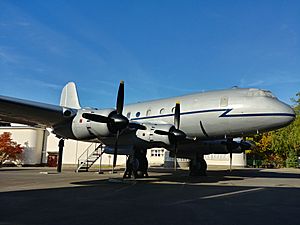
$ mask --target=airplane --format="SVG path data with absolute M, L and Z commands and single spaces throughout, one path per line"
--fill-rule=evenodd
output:
M 232 153 L 240 153 L 247 149 L 251 148 L 252 144 L 246 141 L 235 141 L 234 138 L 247 136 L 280 128 L 289 125 L 295 118 L 295 112 L 290 106 L 277 99 L 270 91 L 253 88 L 239 88 L 235 87 L 230 89 L 203 92 L 176 97 L 141 102 L 124 106 L 124 81 L 120 81 L 115 108 L 98 109 L 94 108 L 81 108 L 75 83 L 71 82 L 67 83 L 61 93 L 60 105 L 54 105 L 4 96 L 0 96 L 0 120 L 8 122 L 18 123 L 36 126 L 51 127 L 55 135 L 62 140 L 71 139 L 90 142 L 98 142 L 105 145 L 104 152 L 113 155 L 113 168 L 115 168 L 118 155 L 129 155 L 126 165 L 134 171 L 135 176 L 147 176 L 148 162 L 146 156 L 147 149 L 158 147 L 166 148 L 175 159 L 176 165 L 176 157 L 190 159 L 190 175 L 206 175 L 207 165 L 203 155 L 215 153 L 222 154 L 230 154 L 230 166 L 232 162 Z

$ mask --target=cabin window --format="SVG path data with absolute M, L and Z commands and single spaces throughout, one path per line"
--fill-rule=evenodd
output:
M 228 105 L 228 97 L 226 96 L 222 97 L 221 96 L 220 102 L 220 106 L 223 107 L 227 107 Z
M 175 107 L 173 107 L 171 111 L 173 114 L 175 111 Z
M 146 116 L 150 116 L 151 114 L 151 109 L 148 109 L 146 113 Z
M 160 114 L 164 114 L 165 110 L 163 107 L 160 111 Z
M 140 117 L 140 114 L 142 113 L 138 112 L 136 113 L 136 117 Z
M 132 112 L 128 112 L 127 114 L 127 118 L 130 119 L 131 113 Z

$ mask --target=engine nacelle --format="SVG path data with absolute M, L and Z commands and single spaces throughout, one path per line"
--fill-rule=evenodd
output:
M 203 153 L 208 154 L 227 154 L 231 152 L 234 153 L 243 153 L 245 150 L 250 149 L 254 147 L 251 143 L 247 141 L 237 140 L 238 139 L 231 141 L 231 142 L 225 139 L 226 140 L 218 140 L 206 141 L 202 141 L 201 144 L 200 148 Z
M 179 149 L 177 155 L 178 158 L 187 158 L 192 159 L 195 155 L 195 153 L 204 154 L 204 155 L 209 154 L 227 154 L 231 152 L 234 153 L 243 153 L 245 150 L 250 149 L 254 147 L 253 143 L 246 141 L 235 140 L 229 143 L 226 139 L 222 139 L 224 140 L 215 140 L 199 141 L 195 143 L 192 142 L 183 146 L 179 145 Z M 171 156 L 175 155 L 171 152 L 170 153 L 170 157 Z
M 207 154 L 227 154 L 231 152 L 234 153 L 242 153 L 243 151 L 241 147 L 240 148 L 240 143 L 233 141 L 229 143 L 228 144 L 227 140 L 215 140 L 211 141 L 203 141 L 201 145 L 201 151 L 205 152 Z
M 143 141 L 145 141 L 151 143 L 163 143 L 164 145 L 168 145 L 168 146 L 173 144 L 172 140 L 170 139 L 169 135 L 163 135 L 157 134 L 156 135 L 155 130 L 159 130 L 167 132 L 170 132 L 171 129 L 175 127 L 173 125 L 163 124 L 143 124 L 146 128 L 146 130 L 137 130 L 136 133 L 137 138 Z
M 94 110 L 88 109 L 81 109 L 83 110 L 78 110 L 77 115 L 74 117 L 72 125 L 72 129 L 74 136 L 78 139 L 88 139 L 93 137 L 96 136 L 106 137 L 111 135 L 111 132 L 108 127 L 108 124 L 91 121 L 84 118 L 82 116 L 83 113 L 93 113 L 104 116 L 109 116 L 110 114 L 115 112 L 115 110 L 113 109 Z

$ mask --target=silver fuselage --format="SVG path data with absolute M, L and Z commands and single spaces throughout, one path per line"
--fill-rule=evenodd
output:
M 206 138 L 214 138 L 235 137 L 248 134 L 253 134 L 259 132 L 273 130 L 285 126 L 294 120 L 295 114 L 292 108 L 288 105 L 280 101 L 269 92 L 257 89 L 232 89 L 200 93 L 172 98 L 163 99 L 127 105 L 124 110 L 124 115 L 129 117 L 131 121 L 135 121 L 141 123 L 158 123 L 173 124 L 174 109 L 175 103 L 179 101 L 181 105 L 181 125 L 180 129 L 184 131 L 189 137 Z

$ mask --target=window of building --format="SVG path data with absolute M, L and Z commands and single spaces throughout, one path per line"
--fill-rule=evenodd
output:
M 164 149 L 152 149 L 151 152 L 151 157 L 163 157 L 164 155 Z

